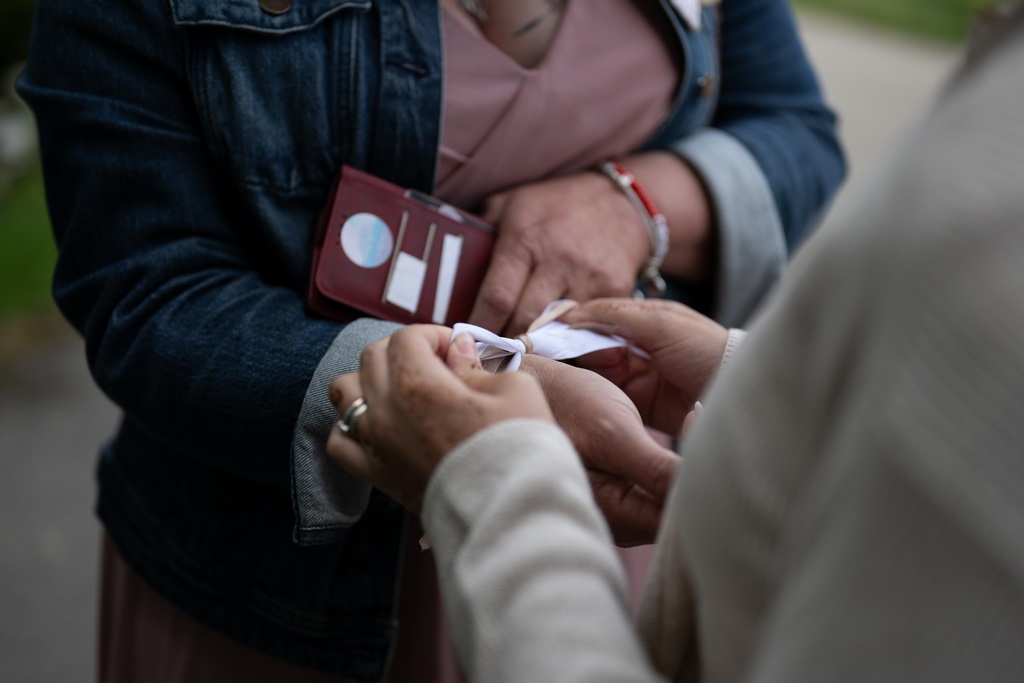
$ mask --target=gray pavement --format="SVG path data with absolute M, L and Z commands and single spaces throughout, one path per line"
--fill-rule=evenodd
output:
M 909 39 L 905 36 L 839 20 L 827 15 L 804 11 L 797 16 L 805 43 L 820 77 L 827 97 L 839 115 L 841 133 L 848 156 L 850 175 L 829 214 L 827 221 L 839 221 L 858 196 L 869 190 L 878 170 L 894 155 L 899 153 L 899 141 L 928 113 L 930 103 L 938 96 L 945 81 L 957 65 L 962 50 L 955 46 Z
M 99 527 L 93 514 L 93 473 L 96 451 L 116 423 L 117 411 L 92 384 L 85 366 L 83 345 L 68 331 L 35 344 L 20 361 L 0 367 L 0 454 L 6 473 L 0 480 L 0 644 L 1 680 L 13 683 L 73 682 L 94 680 L 94 656 L 95 608 Z
M 0 455 L 7 471 L 0 485 L 0 680 L 16 683 L 42 682 L 65 683 L 94 680 L 94 652 L 98 525 L 93 515 L 93 472 L 97 450 L 116 424 L 117 411 L 92 384 L 85 368 L 83 344 L 66 331 L 34 344 L 14 362 L 0 363 Z M 801 27 L 827 93 L 840 114 L 851 163 L 851 178 L 834 207 L 830 220 L 847 211 L 852 197 L 861 192 L 901 137 L 922 116 L 955 62 L 959 50 L 910 40 L 811 14 L 800 14 Z

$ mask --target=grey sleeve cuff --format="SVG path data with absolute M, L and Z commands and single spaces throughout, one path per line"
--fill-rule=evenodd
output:
M 748 334 L 745 330 L 734 328 L 728 329 L 728 335 L 725 348 L 719 366 L 719 372 L 727 365 L 731 362 L 731 360 L 742 344 Z
M 787 257 L 787 250 L 783 229 L 770 185 L 753 155 L 734 137 L 720 130 L 706 128 L 674 145 L 673 150 L 689 163 L 701 177 L 712 198 L 719 236 L 719 261 L 713 317 L 727 327 L 743 325 L 780 279 Z
M 298 418 L 292 442 L 291 471 L 293 507 L 296 519 L 293 538 L 296 543 L 307 545 L 330 542 L 340 536 L 341 530 L 357 522 L 367 506 L 371 489 L 328 459 L 326 452 L 326 442 L 330 431 L 338 421 L 337 413 L 329 398 L 329 385 L 335 377 L 358 369 L 362 350 L 368 345 L 391 334 L 400 328 L 400 324 L 365 318 L 350 323 L 337 336 L 321 360 L 308 387 Z

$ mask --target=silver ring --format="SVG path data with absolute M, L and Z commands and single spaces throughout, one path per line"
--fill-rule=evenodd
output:
M 358 420 L 368 411 L 368 406 L 363 398 L 359 397 L 352 402 L 346 409 L 337 424 L 339 430 L 348 437 L 358 441 Z

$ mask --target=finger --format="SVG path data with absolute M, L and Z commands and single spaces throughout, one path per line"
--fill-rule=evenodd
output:
M 430 325 L 413 325 L 400 329 L 391 336 L 365 347 L 361 357 L 361 371 L 363 388 L 368 402 L 387 392 L 387 388 L 392 376 L 392 367 L 396 365 L 396 358 L 403 358 L 412 363 L 423 363 L 438 362 L 438 357 L 445 356 L 452 330 L 444 326 Z
M 351 373 L 337 377 L 331 387 L 332 399 L 337 398 L 335 406 L 339 419 L 332 429 L 328 440 L 329 444 L 336 434 L 345 441 L 365 445 L 371 443 L 370 435 L 371 431 L 368 416 L 368 410 L 369 402 L 366 402 L 367 409 L 359 416 L 348 416 L 349 411 L 354 407 L 354 402 L 361 398 L 365 401 L 358 373 Z M 340 426 L 344 420 L 347 426 L 347 430 L 343 431 Z
M 476 398 L 480 398 L 480 394 L 490 396 L 495 403 L 504 408 L 508 417 L 514 416 L 535 418 L 555 422 L 554 417 L 540 384 L 533 376 L 521 372 L 492 374 L 481 368 L 464 370 L 460 375 L 467 388 L 477 394 Z
M 632 376 L 631 358 L 637 357 L 622 346 L 590 353 L 575 359 L 574 363 L 576 367 L 589 370 L 597 373 L 619 387 Z
M 466 391 L 465 386 L 446 365 L 446 357 L 450 351 L 451 329 L 430 325 L 414 325 L 395 333 L 387 350 L 387 363 L 390 370 L 388 379 L 391 384 L 378 389 L 380 397 L 389 395 L 396 404 L 405 408 L 415 402 L 421 403 L 425 400 L 432 402 L 440 401 L 445 396 Z M 367 396 L 371 390 L 367 387 Z
M 482 369 L 482 365 L 477 351 L 476 344 L 472 337 L 467 332 L 460 332 L 452 341 L 447 352 L 446 363 L 450 369 L 459 374 L 467 370 Z
M 364 387 L 370 384 L 379 384 L 383 376 L 386 376 L 386 351 L 392 340 L 393 335 L 374 342 L 364 347 L 360 355 L 360 369 L 361 381 Z
M 495 332 L 503 332 L 520 299 L 520 295 L 531 271 L 533 260 L 528 250 L 512 243 L 511 239 L 504 239 L 500 236 L 496 243 L 491 263 L 484 278 L 469 318 L 468 322 Z
M 531 272 L 524 285 L 519 300 L 506 328 L 507 334 L 519 334 L 525 332 L 530 325 L 544 310 L 549 304 L 558 299 L 564 298 L 567 288 L 562 270 L 547 268 L 537 268 Z
M 659 499 L 663 499 L 668 495 L 674 475 L 680 461 L 679 456 L 672 451 L 661 446 L 640 424 L 609 434 L 612 448 L 621 455 L 612 462 L 601 465 L 605 470 L 640 486 Z
M 663 508 L 663 502 L 625 479 L 600 471 L 588 469 L 587 473 L 595 501 L 608 522 L 612 534 L 617 545 L 624 547 L 653 543 L 656 539 Z
M 495 225 L 499 223 L 500 219 L 503 214 L 510 195 L 506 191 L 492 195 L 485 200 L 484 209 L 481 218 L 487 223 L 491 225 Z
M 332 461 L 340 465 L 358 479 L 368 484 L 375 485 L 372 459 L 360 444 L 347 437 L 336 428 L 330 434 L 327 445 L 327 453 Z
M 340 415 L 355 399 L 362 395 L 361 381 L 359 372 L 354 372 L 337 376 L 331 383 L 329 390 L 329 396 L 332 403 Z
M 412 364 L 420 364 L 428 366 L 442 365 L 452 346 L 452 329 L 447 327 L 434 325 L 411 325 L 398 331 L 390 337 L 391 341 L 388 347 L 386 362 L 394 366 L 399 360 L 408 361 Z
M 675 474 L 681 461 L 680 457 L 674 452 L 659 445 L 648 434 L 647 447 L 644 453 L 631 464 L 623 468 L 624 475 L 660 500 L 665 500 L 670 492 Z
M 699 400 L 694 405 L 692 410 L 687 414 L 684 420 L 681 431 L 684 436 L 688 434 L 692 428 L 693 424 L 702 412 L 703 407 Z
M 690 316 L 701 317 L 698 313 L 675 302 L 659 300 L 638 300 L 621 298 L 591 300 L 563 316 L 561 320 L 573 326 L 591 327 L 597 322 L 605 330 L 618 334 L 640 348 L 648 351 L 662 347 L 679 337 L 679 329 Z
M 543 397 L 543 392 L 537 382 L 529 374 L 518 372 L 493 374 L 483 369 L 464 369 L 460 374 L 461 379 L 467 388 L 473 391 L 503 397 L 510 400 L 510 395 L 527 395 L 535 388 Z
M 444 358 L 449 348 L 453 330 L 449 327 L 427 324 L 418 324 L 405 327 L 392 335 L 393 343 L 399 345 L 401 354 L 412 354 L 418 357 L 434 356 Z

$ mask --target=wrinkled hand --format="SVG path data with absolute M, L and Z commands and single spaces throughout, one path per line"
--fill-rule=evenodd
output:
M 716 322 L 679 303 L 661 300 L 604 299 L 587 302 L 560 319 L 571 325 L 619 335 L 652 356 L 649 361 L 623 348 L 594 353 L 577 361 L 578 365 L 595 371 L 622 389 L 636 406 L 647 425 L 671 435 L 679 434 L 684 420 L 718 368 L 725 348 L 728 331 Z
M 328 455 L 358 478 L 384 492 L 409 509 L 419 514 L 428 480 L 441 459 L 458 444 L 491 424 L 516 417 L 554 420 L 536 380 L 523 373 L 492 375 L 481 368 L 473 340 L 467 334 L 460 335 L 450 344 L 450 328 L 420 325 L 402 328 L 392 336 L 364 349 L 359 372 L 338 376 L 332 383 L 329 394 L 340 416 L 357 397 L 363 396 L 369 409 L 358 422 L 359 443 L 332 429 L 327 446 Z
M 497 227 L 498 235 L 491 262 L 468 322 L 499 333 L 518 334 L 552 301 L 563 298 L 585 301 L 601 296 L 629 296 L 634 288 L 637 274 L 649 251 L 649 237 L 635 210 L 608 179 L 595 172 L 584 172 L 568 176 L 526 185 L 494 195 L 487 200 L 483 218 Z
M 596 502 L 605 516 L 617 544 L 627 546 L 651 543 L 655 539 L 662 511 L 679 458 L 676 454 L 658 444 L 644 427 L 640 415 L 630 399 L 618 388 L 595 373 L 528 354 L 521 369 L 537 377 L 558 424 L 567 433 L 577 450 L 588 473 Z

